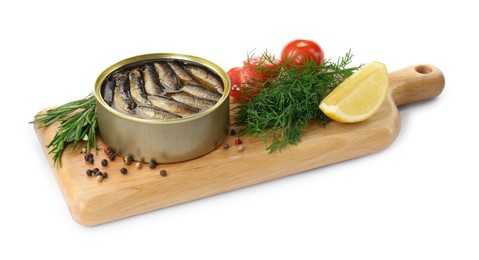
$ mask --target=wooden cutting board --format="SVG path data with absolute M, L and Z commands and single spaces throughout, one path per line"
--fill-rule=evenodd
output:
M 400 117 L 397 106 L 437 97 L 444 89 L 445 81 L 442 71 L 431 65 L 416 65 L 390 73 L 390 94 L 378 112 L 371 118 L 360 123 L 348 124 L 332 122 L 323 127 L 314 122 L 306 129 L 301 143 L 296 146 L 289 146 L 280 153 L 268 153 L 263 142 L 251 137 L 242 138 L 244 150 L 240 151 L 234 141 L 236 137 L 230 135 L 225 142 L 231 146 L 225 150 L 222 145 L 212 152 L 202 157 L 187 162 L 159 165 L 154 169 L 150 169 L 146 163 L 141 169 L 137 169 L 134 164 L 127 166 L 123 163 L 122 158 L 118 157 L 106 167 L 101 166 L 101 159 L 108 159 L 102 150 L 95 157 L 94 165 L 86 163 L 78 148 L 75 152 L 67 148 L 62 158 L 63 168 L 54 167 L 52 158 L 44 147 L 52 140 L 58 125 L 40 129 L 35 125 L 35 130 L 63 194 L 72 216 L 80 225 L 91 226 L 194 200 L 301 172 L 379 151 L 387 147 L 394 141 L 400 130 Z M 97 182 L 96 178 L 86 176 L 86 170 L 96 167 L 109 173 L 108 177 L 101 182 Z M 125 167 L 129 172 L 124 175 L 120 173 L 120 167 Z M 167 177 L 160 176 L 161 169 L 167 171 Z M 104 147 L 103 141 L 99 139 L 98 147 Z

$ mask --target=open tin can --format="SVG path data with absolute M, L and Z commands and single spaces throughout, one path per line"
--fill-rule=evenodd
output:
M 202 58 L 188 55 L 164 53 L 156 53 L 132 57 L 121 61 L 109 67 L 100 74 L 96 81 L 94 92 L 97 102 L 97 119 L 101 140 L 120 156 L 127 156 L 136 161 L 155 161 L 159 163 L 168 163 L 185 161 L 199 157 L 217 148 L 224 140 L 228 134 L 229 124 L 229 103 L 230 81 L 225 71 L 215 64 Z M 215 105 L 196 114 L 188 117 L 175 119 L 145 119 L 123 113 L 111 107 L 103 98 L 102 87 L 107 79 L 114 73 L 141 66 L 149 62 L 178 61 L 203 67 L 214 74 L 223 84 L 223 93 Z

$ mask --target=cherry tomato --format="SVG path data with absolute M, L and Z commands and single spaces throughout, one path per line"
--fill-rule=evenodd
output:
M 276 77 L 279 73 L 279 68 L 281 61 L 278 59 L 273 59 L 272 57 L 272 62 L 268 59 L 262 56 L 255 56 L 243 61 L 243 67 L 245 70 L 249 70 L 249 75 L 252 75 L 252 79 L 249 83 L 264 84 L 268 79 Z
M 280 60 L 274 58 L 273 63 L 261 56 L 256 56 L 244 61 L 242 67 L 234 67 L 227 72 L 231 82 L 230 96 L 241 102 L 246 101 L 258 93 L 261 87 L 263 87 L 265 82 L 270 79 L 275 77 L 279 72 Z
M 240 91 L 242 83 L 241 80 L 241 68 L 239 67 L 233 67 L 235 68 L 231 68 L 227 73 L 230 79 L 231 83 L 230 96 L 234 98 L 238 98 L 240 95 Z
M 227 72 L 231 82 L 230 96 L 239 101 L 245 101 L 249 99 L 255 95 L 260 91 L 254 88 L 251 83 L 254 76 L 251 70 L 244 67 L 234 67 Z M 249 87 L 245 87 L 248 83 Z
M 290 67 L 293 66 L 300 66 L 305 63 L 315 61 L 319 65 L 323 64 L 324 58 L 324 53 L 322 48 L 315 42 L 310 40 L 298 39 L 299 40 L 294 40 L 287 44 L 283 49 L 281 53 L 281 59 L 283 63 Z

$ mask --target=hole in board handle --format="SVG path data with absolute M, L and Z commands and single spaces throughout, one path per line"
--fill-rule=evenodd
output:
M 423 65 L 420 65 L 415 67 L 416 72 L 417 72 L 421 74 L 428 74 L 432 72 L 434 70 L 431 67 Z

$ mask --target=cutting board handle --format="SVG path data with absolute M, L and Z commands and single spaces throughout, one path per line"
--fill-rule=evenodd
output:
M 437 68 L 431 65 L 425 64 L 421 64 L 408 67 L 390 73 L 390 85 L 393 99 L 398 107 L 399 106 L 416 102 L 433 98 L 439 95 L 443 91 L 445 84 L 445 79 L 443 73 Z

